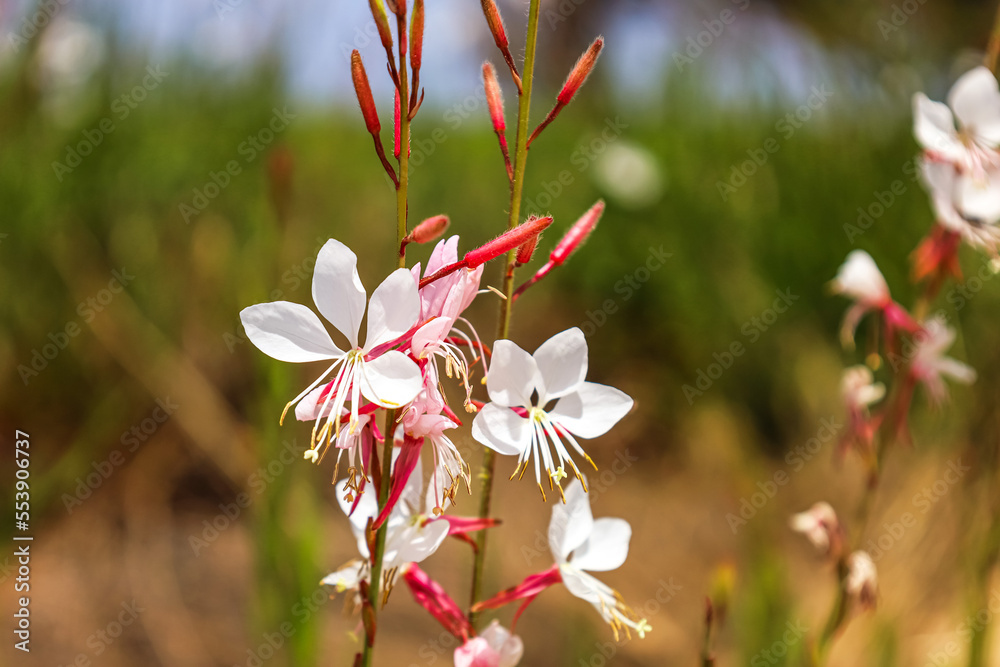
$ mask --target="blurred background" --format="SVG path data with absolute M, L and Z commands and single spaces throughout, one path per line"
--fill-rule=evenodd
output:
M 31 436 L 32 653 L 20 654 L 5 631 L 4 665 L 345 665 L 357 649 L 356 624 L 317 582 L 357 553 L 324 467 L 302 462 L 310 426 L 277 418 L 317 369 L 274 362 L 247 343 L 237 313 L 248 305 L 279 298 L 308 304 L 315 253 L 332 236 L 355 249 L 369 290 L 393 267 L 395 196 L 371 148 L 351 87 L 348 55 L 356 47 L 366 60 L 385 128 L 391 128 L 391 88 L 366 2 L 230 0 L 0 0 L 0 277 L 7 295 L 0 303 L 0 416 L 4 507 L 13 507 L 15 428 Z M 713 640 L 720 665 L 801 664 L 804 639 L 787 639 L 787 623 L 819 632 L 834 595 L 833 572 L 787 524 L 788 516 L 825 498 L 850 525 L 865 483 L 857 459 L 833 456 L 844 422 L 838 388 L 840 370 L 864 356 L 839 349 L 836 332 L 846 303 L 825 286 L 850 250 L 863 247 L 877 259 L 899 302 L 912 304 L 908 256 L 933 221 L 928 199 L 915 178 L 910 99 L 917 90 L 942 100 L 955 77 L 981 61 L 996 8 L 986 1 L 543 0 L 534 116 L 540 121 L 578 55 L 598 33 L 608 41 L 596 73 L 530 153 L 525 212 L 554 215 L 553 240 L 599 197 L 608 209 L 590 244 L 518 302 L 513 338 L 529 350 L 570 325 L 583 327 L 590 345 L 590 380 L 616 385 L 637 399 L 633 414 L 588 449 L 603 472 L 594 476 L 594 514 L 627 518 L 635 530 L 628 562 L 604 578 L 647 615 L 654 630 L 644 641 L 616 642 L 592 608 L 558 587 L 541 596 L 521 620 L 526 665 L 699 665 L 705 597 L 721 579 L 734 582 L 725 622 Z M 996 287 L 985 270 L 977 281 L 941 294 L 939 304 L 961 331 L 953 354 L 977 368 L 981 379 L 936 412 L 918 392 L 914 449 L 892 451 L 867 532 L 881 576 L 880 608 L 852 622 L 831 653 L 833 665 L 964 665 L 970 615 L 987 610 L 993 558 L 987 550 L 1000 363 Z M 501 61 L 475 1 L 430 0 L 421 80 L 428 94 L 413 127 L 410 220 L 447 212 L 466 249 L 497 235 L 505 223 L 509 191 L 481 90 L 480 63 Z M 551 565 L 544 536 L 550 512 L 529 486 L 504 482 L 494 504 L 507 523 L 492 533 L 487 590 L 499 590 Z M 380 619 L 379 665 L 450 665 L 454 641 L 399 587 Z M 448 542 L 424 567 L 464 603 L 472 561 L 468 545 Z M 5 629 L 14 610 L 13 522 L 4 519 L 0 567 Z M 500 2 L 517 54 L 522 48 L 527 2 Z M 479 297 L 469 316 L 485 338 L 495 329 L 496 298 Z M 481 453 L 465 427 L 455 439 L 476 470 Z M 986 259 L 963 249 L 965 274 L 977 275 Z M 955 484 L 940 481 L 957 460 L 971 469 Z M 462 496 L 456 513 L 474 514 L 475 498 Z M 515 94 L 503 76 L 511 125 Z M 412 248 L 411 261 L 426 260 L 429 248 Z

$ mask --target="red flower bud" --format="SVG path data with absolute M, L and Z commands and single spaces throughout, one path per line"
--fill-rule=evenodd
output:
M 352 77 L 355 89 L 368 131 L 373 135 L 377 135 L 381 128 L 367 75 L 359 51 L 354 49 L 351 56 L 351 63 Z
M 566 80 L 562 89 L 557 98 L 559 103 L 565 106 L 569 104 L 573 97 L 583 84 L 593 69 L 604 44 L 604 37 L 598 37 L 584 54 L 580 57 Z
M 382 0 L 369 0 L 370 8 L 378 30 L 381 41 L 385 49 L 391 53 L 393 43 L 388 18 L 385 7 Z
M 468 268 L 473 269 L 487 262 L 524 244 L 537 236 L 552 223 L 552 217 L 531 218 L 519 225 L 480 247 L 469 252 L 465 256 L 462 263 Z
M 597 225 L 603 213 L 605 206 L 604 201 L 598 201 L 569 229 L 550 254 L 550 260 L 554 265 L 559 265 L 566 261 L 588 237 Z
M 541 237 L 541 233 L 530 239 L 520 246 L 518 248 L 516 256 L 516 266 L 522 266 L 530 262 L 536 248 Z M 529 222 L 536 218 L 536 216 L 530 216 Z
M 481 4 L 491 32 L 498 48 L 502 51 L 507 51 L 509 48 L 509 43 L 503 22 L 497 6 L 494 0 L 481 0 Z
M 496 71 L 491 63 L 487 62 L 483 64 L 483 77 L 486 99 L 493 127 L 496 132 L 503 132 L 505 128 L 504 110 L 501 89 L 497 79 Z
M 422 48 L 424 29 L 424 0 L 415 0 L 411 19 L 410 32 L 410 61 L 415 77 L 421 68 L 422 58 Z
M 414 243 L 423 244 L 436 240 L 446 231 L 450 224 L 450 218 L 446 215 L 438 215 L 427 219 L 418 224 L 409 234 L 409 240 Z

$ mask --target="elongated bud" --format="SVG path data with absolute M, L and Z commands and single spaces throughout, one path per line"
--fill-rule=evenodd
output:
M 597 225 L 605 208 L 605 203 L 601 200 L 596 203 L 570 228 L 550 254 L 550 261 L 557 265 L 562 264 L 583 244 Z
M 359 51 L 354 49 L 351 56 L 351 63 L 352 77 L 355 89 L 368 132 L 377 136 L 381 128 L 368 79 Z
M 415 75 L 421 69 L 422 57 L 422 49 L 424 30 L 424 0 L 415 0 L 412 13 L 410 29 L 410 62 Z
M 498 48 L 503 52 L 509 51 L 509 41 L 506 34 L 504 25 L 495 0 L 481 0 L 481 4 L 491 32 Z
M 483 66 L 483 77 L 485 93 L 492 124 L 496 132 L 503 132 L 506 128 L 505 123 L 503 102 L 501 89 L 497 77 L 495 69 L 490 62 L 485 62 Z
M 388 17 L 385 6 L 382 0 L 369 0 L 370 8 L 378 30 L 381 41 L 385 49 L 391 52 L 393 44 Z
M 465 256 L 463 262 L 467 268 L 473 269 L 513 249 L 523 245 L 538 235 L 552 223 L 552 217 L 548 217 L 530 219 L 480 247 L 469 252 Z
M 438 215 L 424 220 L 415 227 L 413 229 L 408 236 L 410 242 L 424 244 L 436 240 L 446 231 L 450 224 L 450 218 L 446 215 Z
M 369 597 L 369 583 L 365 580 L 359 581 L 359 592 L 361 596 L 362 604 L 361 610 L 362 622 L 365 631 L 366 639 L 366 643 L 369 647 L 373 646 L 377 627 L 376 615 Z
M 604 38 L 599 36 L 578 60 L 565 82 L 563 87 L 557 98 L 558 102 L 563 105 L 568 105 L 574 96 L 586 80 L 593 69 L 604 44 Z

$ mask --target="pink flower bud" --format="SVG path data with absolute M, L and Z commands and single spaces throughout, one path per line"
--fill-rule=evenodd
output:
M 492 64 L 486 61 L 483 66 L 483 76 L 486 99 L 492 123 L 495 131 L 499 133 L 505 130 L 504 110 L 501 89 L 498 82 L 496 72 Z
M 421 244 L 427 243 L 438 239 L 448 229 L 450 222 L 448 216 L 444 215 L 439 215 L 426 219 L 419 224 L 409 233 L 409 238 L 411 242 Z
M 566 261 L 586 240 L 597 225 L 603 213 L 605 207 L 605 203 L 601 200 L 596 203 L 570 228 L 550 254 L 550 260 L 554 265 L 559 265 Z
M 604 45 L 603 37 L 598 37 L 587 50 L 578 60 L 565 82 L 563 87 L 557 98 L 559 103 L 564 106 L 569 104 L 573 97 L 583 84 L 591 72 Z
M 351 65 L 352 77 L 355 89 L 368 131 L 375 136 L 379 133 L 381 128 L 368 79 L 359 51 L 355 49 L 351 56 Z
M 482 246 L 467 253 L 462 261 L 468 269 L 473 269 L 513 249 L 523 245 L 537 236 L 553 222 L 551 216 L 541 218 L 530 218 L 521 224 Z
M 519 247 L 516 256 L 516 266 L 522 266 L 530 262 L 536 248 L 541 237 L 540 233 L 527 241 Z

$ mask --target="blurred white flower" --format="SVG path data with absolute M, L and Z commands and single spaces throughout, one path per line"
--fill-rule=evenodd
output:
M 793 515 L 790 521 L 790 527 L 795 531 L 803 534 L 818 551 L 824 555 L 839 556 L 842 543 L 842 530 L 836 514 L 832 506 L 825 502 L 818 502 L 807 511 Z
M 914 130 L 917 140 L 935 159 L 951 162 L 961 170 L 977 174 L 988 168 L 1000 165 L 1000 158 L 994 150 L 1000 143 L 1000 90 L 995 76 L 985 67 L 980 66 L 969 71 L 958 79 L 948 94 L 948 105 L 932 101 L 922 93 L 917 93 L 914 98 Z
M 992 167 L 984 170 L 976 175 L 961 172 L 952 164 L 945 162 L 934 162 L 925 160 L 921 166 L 922 179 L 929 192 L 937 220 L 945 228 L 958 234 L 970 245 L 995 254 L 1000 245 L 1000 168 Z
M 927 389 L 933 402 L 939 404 L 948 398 L 948 391 L 942 376 L 947 376 L 957 382 L 964 384 L 972 384 L 976 379 L 976 372 L 972 367 L 949 357 L 944 356 L 944 352 L 952 345 L 956 337 L 956 331 L 945 324 L 942 318 L 933 318 L 923 323 L 923 330 L 915 336 L 915 346 L 910 371 L 914 379 L 923 383 Z
M 866 409 L 872 404 L 881 400 L 885 394 L 885 386 L 881 383 L 875 383 L 872 371 L 865 365 L 855 365 L 844 370 L 841 381 L 841 392 L 844 402 L 848 409 L 861 411 Z
M 874 562 L 866 551 L 855 551 L 847 558 L 847 575 L 844 584 L 848 596 L 864 610 L 872 609 L 876 605 L 878 592 L 877 573 Z
M 663 177 L 661 168 L 654 154 L 641 146 L 620 139 L 608 147 L 595 163 L 594 176 L 598 184 L 620 203 L 632 208 L 641 208 L 655 203 L 660 199 L 663 189 Z
M 886 326 L 885 338 L 888 345 L 892 346 L 897 329 L 911 331 L 917 329 L 916 325 L 903 308 L 893 301 L 887 283 L 871 256 L 863 250 L 854 250 L 849 255 L 830 284 L 832 291 L 852 299 L 856 302 L 850 307 L 845 315 L 841 329 L 841 342 L 847 348 L 853 347 L 854 337 L 859 322 L 868 312 L 875 311 L 882 313 Z

